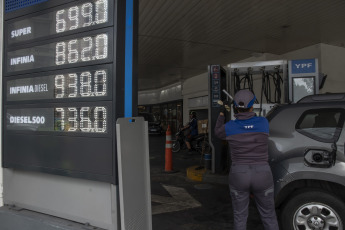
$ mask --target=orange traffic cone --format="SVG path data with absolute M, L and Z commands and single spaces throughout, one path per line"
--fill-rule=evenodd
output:
M 172 142 L 170 126 L 168 124 L 168 127 L 166 133 L 166 140 L 165 157 L 165 172 L 173 172 L 172 155 Z

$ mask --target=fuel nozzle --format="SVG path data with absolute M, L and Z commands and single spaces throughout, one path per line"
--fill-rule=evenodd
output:
M 227 97 L 229 98 L 229 103 L 231 104 L 233 101 L 233 97 L 224 89 L 221 91 L 228 96 Z

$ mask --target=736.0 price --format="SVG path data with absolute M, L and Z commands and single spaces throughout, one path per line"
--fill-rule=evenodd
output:
M 107 129 L 107 107 L 83 107 L 79 108 L 75 107 L 69 107 L 67 108 L 55 108 L 55 116 L 54 114 L 55 123 L 54 127 L 55 131 L 80 132 L 105 133 L 106 133 Z

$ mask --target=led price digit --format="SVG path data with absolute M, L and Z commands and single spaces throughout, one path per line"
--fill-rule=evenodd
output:
M 90 3 L 86 3 L 84 4 L 83 4 L 81 9 L 81 13 L 85 20 L 85 21 L 82 26 L 85 27 L 92 25 L 93 21 L 93 14 L 92 16 L 93 9 L 93 5 Z
M 94 124 L 95 132 L 102 133 L 106 132 L 106 126 L 107 128 L 106 119 L 107 115 L 106 112 L 106 108 L 104 107 L 96 107 L 94 110 L 95 121 Z
M 78 79 L 77 79 L 78 77 L 76 73 L 70 73 L 72 74 L 68 74 L 69 78 L 68 91 L 69 92 L 68 97 L 72 98 L 73 97 L 77 97 L 78 89 L 77 83 Z
M 99 70 L 101 71 L 96 71 L 94 75 L 94 90 L 95 96 L 105 96 L 106 94 L 106 84 L 107 78 L 106 71 L 104 70 Z
M 90 111 L 90 107 L 82 107 L 80 111 L 80 130 L 83 132 L 89 132 L 94 130 L 91 127 Z
M 91 73 L 89 72 L 83 72 L 80 77 L 80 85 L 81 83 L 80 90 L 80 95 L 86 97 L 94 95 L 91 92 Z
M 63 108 L 56 108 L 55 111 L 55 118 L 57 121 L 55 123 L 55 130 L 60 131 L 64 131 L 65 129 L 65 112 Z
M 56 98 L 63 98 L 65 93 L 65 89 L 64 84 L 65 86 L 65 80 L 64 75 L 57 75 L 55 78 L 55 86 Z
M 68 42 L 68 63 L 75 63 L 77 62 L 79 58 L 78 47 L 78 41 L 79 40 L 75 39 Z
M 105 23 L 108 19 L 108 14 L 107 12 L 108 8 L 108 4 L 107 0 L 101 0 L 96 2 L 96 11 L 95 22 L 98 24 Z
M 84 61 L 90 61 L 92 56 L 92 52 L 91 52 L 93 44 L 92 39 L 91 37 L 85 37 L 84 36 L 83 41 L 88 43 L 88 45 L 83 47 L 81 54 L 81 60 Z
M 70 26 L 69 30 L 73 30 L 78 28 L 79 22 L 79 18 L 78 20 L 79 14 L 79 10 L 77 6 L 76 6 L 69 8 L 68 13 L 68 17 L 70 21 L 71 26 Z
M 78 113 L 77 108 L 68 108 L 68 114 L 69 112 L 68 121 L 69 127 L 68 131 L 73 132 L 77 131 L 78 127 L 78 123 L 77 119 L 78 117 Z
M 66 10 L 59 10 L 58 12 L 57 10 L 56 17 L 56 31 L 57 33 L 64 32 L 66 28 L 66 22 L 63 17 L 63 15 L 65 11 Z
M 108 54 L 107 50 L 108 44 L 108 35 L 106 34 L 99 34 L 101 35 L 97 35 L 95 40 L 96 40 L 95 58 L 98 59 L 103 59 L 107 58 L 107 54 Z
M 65 42 L 60 42 L 56 44 L 56 65 L 61 65 L 65 63 L 66 59 L 65 54 L 66 50 L 66 46 Z

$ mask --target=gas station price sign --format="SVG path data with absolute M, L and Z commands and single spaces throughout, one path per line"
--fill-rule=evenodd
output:
M 90 0 L 72 1 L 51 0 L 13 12 L 5 13 L 4 30 L 3 93 L 3 167 L 45 172 L 55 174 L 113 183 L 117 183 L 116 154 L 114 124 L 119 113 L 117 103 L 122 106 L 123 96 L 115 90 L 120 87 L 117 75 L 122 73 L 117 63 L 124 63 L 121 48 L 115 56 L 115 49 L 119 41 L 124 41 L 124 26 L 119 32 L 117 24 L 125 22 L 117 18 L 119 12 L 125 12 L 124 5 L 112 0 Z

